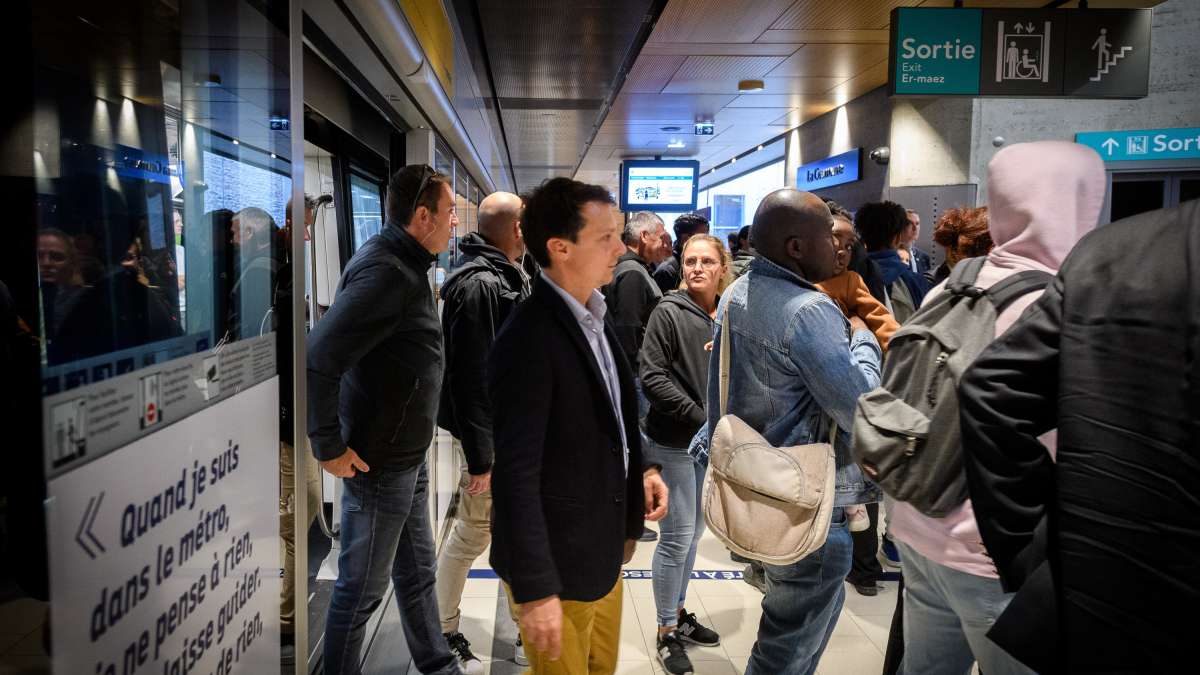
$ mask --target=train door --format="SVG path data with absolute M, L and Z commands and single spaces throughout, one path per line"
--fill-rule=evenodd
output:
M 1177 170 L 1173 171 L 1125 171 L 1112 173 L 1109 194 L 1109 216 L 1106 222 L 1112 222 L 1145 212 L 1176 206 L 1184 202 L 1200 198 L 1200 170 Z
M 298 5 L 270 0 L 135 0 L 112 4 L 67 0 L 16 8 L 14 34 L 35 36 L 17 70 L 31 73 L 30 104 L 22 127 L 5 131 L 4 146 L 27 157 L 25 173 L 3 178 L 5 202 L 15 215 L 3 260 L 3 380 L 9 390 L 2 411 L 10 455 L 4 476 L 4 600 L 18 596 L 40 654 L 0 660 L 27 673 L 268 673 L 278 669 L 280 644 L 279 553 L 280 459 L 288 455 L 291 399 L 292 198 L 300 192 L 302 165 L 291 128 L 299 109 L 293 74 L 300 46 Z M 27 90 L 17 82 L 4 107 L 21 109 Z

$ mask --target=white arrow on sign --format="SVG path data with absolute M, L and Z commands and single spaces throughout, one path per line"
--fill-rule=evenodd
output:
M 1106 150 L 1108 155 L 1111 156 L 1115 148 L 1119 146 L 1119 143 L 1112 138 L 1108 138 L 1108 139 L 1100 145 Z

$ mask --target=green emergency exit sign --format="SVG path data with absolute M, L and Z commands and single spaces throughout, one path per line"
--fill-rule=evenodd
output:
M 891 25 L 893 49 L 891 55 L 893 95 L 957 95 L 978 93 L 980 87 L 981 9 L 913 9 L 899 8 Z

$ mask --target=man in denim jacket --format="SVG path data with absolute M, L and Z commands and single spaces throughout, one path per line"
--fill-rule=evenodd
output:
M 724 313 L 729 311 L 731 348 L 728 413 L 737 415 L 777 447 L 821 442 L 829 438 L 830 420 L 837 424 L 835 509 L 825 545 L 798 562 L 784 566 L 764 565 L 769 582 L 757 639 L 745 675 L 785 675 L 813 673 L 836 622 L 844 599 L 843 581 L 851 566 L 852 544 L 842 507 L 879 500 L 878 488 L 868 481 L 850 456 L 848 431 L 859 396 L 879 385 L 881 351 L 872 333 L 856 316 L 848 323 L 834 302 L 812 284 L 832 276 L 838 253 L 832 233 L 832 216 L 822 200 L 809 193 L 787 188 L 770 193 L 756 210 L 750 240 L 760 256 L 750 264 L 748 273 L 728 289 L 719 305 L 713 355 L 719 354 Z M 708 398 L 708 429 L 714 429 L 720 416 L 718 358 L 710 359 Z

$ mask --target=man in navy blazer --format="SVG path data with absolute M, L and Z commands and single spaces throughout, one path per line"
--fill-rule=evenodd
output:
M 646 520 L 660 520 L 667 512 L 667 489 L 655 466 L 643 464 L 633 373 L 605 316 L 606 304 L 598 289 L 608 283 L 625 247 L 612 211 L 613 199 L 605 188 L 556 177 L 526 196 L 521 228 L 529 252 L 543 268 L 529 299 L 517 307 L 494 342 L 488 365 L 494 434 L 492 566 L 504 582 L 520 618 L 520 628 L 533 673 L 612 672 L 616 666 L 621 604 L 620 566 L 629 559 Z

